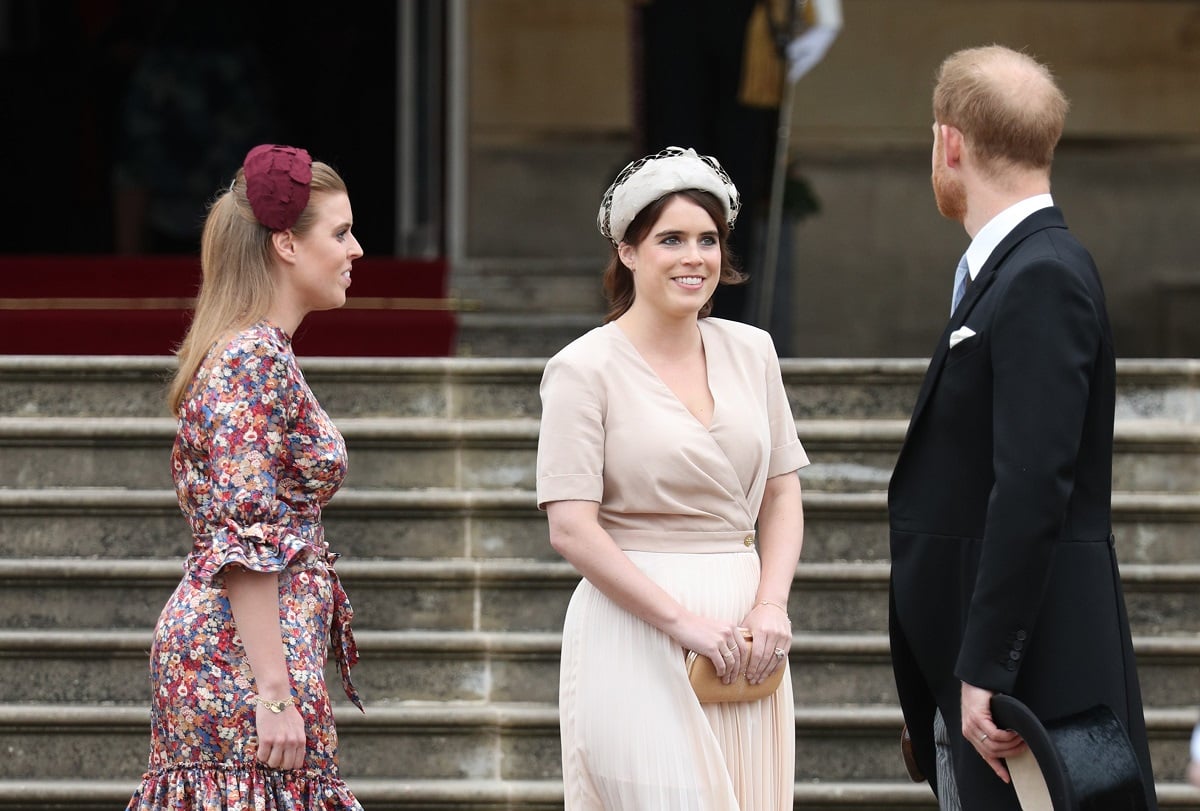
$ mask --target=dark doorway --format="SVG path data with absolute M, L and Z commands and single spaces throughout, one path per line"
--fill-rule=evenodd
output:
M 391 253 L 395 240 L 396 4 L 384 3 L 327 4 L 304 0 L 273 4 L 224 0 L 11 0 L 0 5 L 0 80 L 5 106 L 10 212 L 0 238 L 0 254 L 192 253 L 198 251 L 198 230 L 208 198 L 235 172 L 248 142 L 272 141 L 302 146 L 340 171 L 350 187 L 360 239 L 378 255 Z M 123 191 L 151 184 L 145 212 L 161 222 L 133 248 L 118 235 Z

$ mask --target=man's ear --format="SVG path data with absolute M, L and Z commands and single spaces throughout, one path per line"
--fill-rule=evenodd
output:
M 965 149 L 965 143 L 963 133 L 956 126 L 939 124 L 945 162 L 948 167 L 957 168 L 961 163 Z
M 294 264 L 297 258 L 296 251 L 296 245 L 293 232 L 289 229 L 284 231 L 276 231 L 272 233 L 271 238 L 273 246 L 277 254 L 283 262 L 290 264 Z

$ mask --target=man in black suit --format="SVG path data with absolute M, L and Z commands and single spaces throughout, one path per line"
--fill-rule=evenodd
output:
M 1111 530 L 1111 493 L 1115 376 L 1114 350 L 1101 282 L 1091 256 L 1070 233 L 1050 196 L 1050 167 L 1068 103 L 1043 65 L 1000 45 L 956 52 L 942 64 L 934 92 L 932 181 L 939 212 L 963 225 L 972 240 L 956 275 L 951 316 L 932 357 L 888 491 L 892 563 L 890 631 L 894 673 L 917 764 L 929 779 L 942 807 L 984 811 L 1019 808 L 1004 761 L 1024 750 L 1020 737 L 993 724 L 988 702 L 995 692 L 1015 696 L 1046 722 L 1105 703 L 1125 725 L 1140 760 L 1149 808 L 1156 808 L 1142 704 Z

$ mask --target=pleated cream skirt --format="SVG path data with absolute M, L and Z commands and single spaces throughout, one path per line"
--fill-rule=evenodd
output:
M 584 579 L 573 595 L 564 624 L 560 703 L 566 811 L 779 811 L 792 808 L 795 761 L 795 726 L 791 682 L 787 674 L 775 696 L 757 702 L 699 705 L 686 678 L 684 652 L 668 635 L 621 609 Z M 627 555 L 639 568 L 690 611 L 738 623 L 753 605 L 759 578 L 759 557 L 752 553 L 684 554 L 628 551 Z

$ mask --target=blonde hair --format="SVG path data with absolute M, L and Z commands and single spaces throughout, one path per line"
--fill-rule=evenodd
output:
M 218 341 L 259 321 L 271 306 L 274 290 L 272 275 L 273 258 L 272 231 L 256 220 L 247 197 L 243 170 L 239 169 L 231 187 L 217 197 L 209 209 L 201 239 L 201 258 L 202 279 L 196 300 L 193 318 L 186 335 L 176 352 L 178 364 L 168 392 L 167 402 L 172 413 L 178 413 L 184 399 L 205 358 Z M 314 200 L 321 195 L 347 191 L 343 179 L 328 164 L 313 161 L 309 202 L 291 230 L 301 236 L 313 228 L 316 218 Z
M 1047 67 L 1027 55 L 999 45 L 959 50 L 947 58 L 939 69 L 933 97 L 933 110 L 936 123 L 954 126 L 962 132 L 969 147 L 984 166 L 993 170 L 1006 164 L 1035 169 L 1049 169 L 1055 148 L 1062 134 L 1069 104 Z

